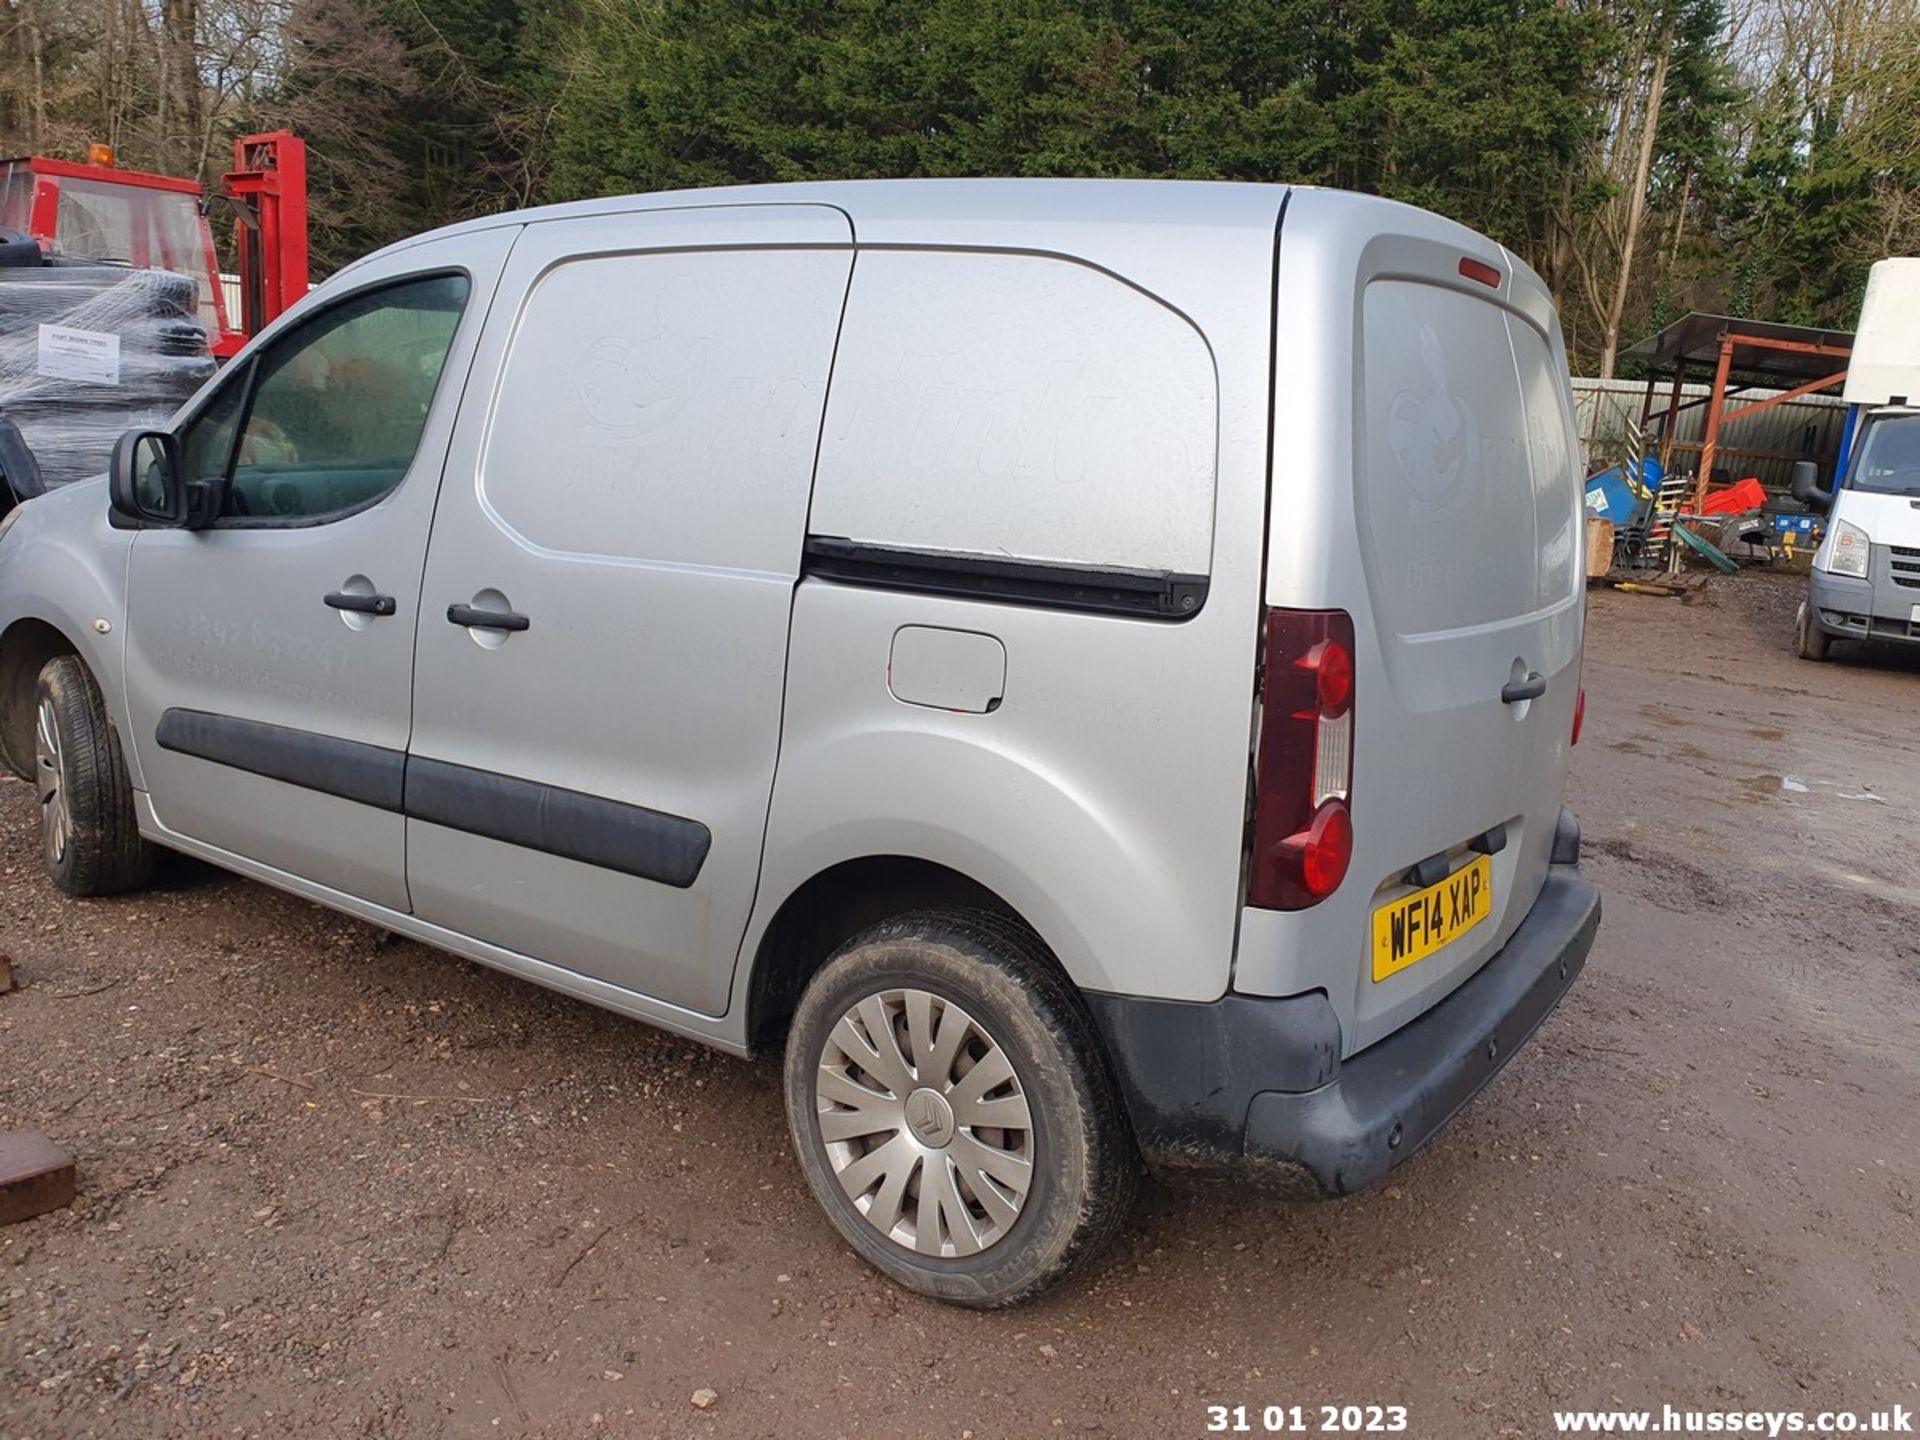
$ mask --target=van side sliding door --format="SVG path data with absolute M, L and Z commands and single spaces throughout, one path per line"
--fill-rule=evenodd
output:
M 641 211 L 528 225 L 510 258 L 453 442 L 427 560 L 407 782 L 407 873 L 417 915 L 460 933 L 700 1015 L 722 1014 L 756 882 L 778 742 L 791 600 L 801 558 L 812 472 L 837 329 L 853 260 L 850 222 L 830 206 L 756 206 Z

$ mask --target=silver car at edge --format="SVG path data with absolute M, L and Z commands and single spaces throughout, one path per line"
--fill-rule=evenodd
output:
M 70 894 L 135 889 L 165 846 L 733 1053 L 783 1052 L 791 1135 L 810 1188 L 851 1247 L 900 1283 L 966 1305 L 1020 1301 L 1089 1259 L 1123 1222 L 1141 1169 L 1251 1176 L 1302 1198 L 1361 1189 L 1421 1148 L 1520 1048 L 1582 968 L 1600 915 L 1561 796 L 1582 709 L 1583 505 L 1563 341 L 1547 290 L 1516 256 L 1458 225 L 1389 201 L 1290 186 L 1100 181 L 903 181 L 763 187 L 617 198 L 476 220 L 392 246 L 340 272 L 254 342 L 162 431 L 125 437 L 109 475 L 23 503 L 0 534 L 0 758 L 38 785 L 48 870 Z

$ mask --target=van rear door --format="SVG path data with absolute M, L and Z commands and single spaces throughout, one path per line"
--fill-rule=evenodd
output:
M 1452 991 L 1505 943 L 1541 891 L 1562 799 L 1580 676 L 1583 544 L 1578 447 L 1561 337 L 1545 289 L 1525 266 L 1481 236 L 1419 212 L 1355 197 L 1311 196 L 1289 216 L 1282 244 L 1281 337 L 1301 286 L 1289 282 L 1289 261 L 1306 252 L 1295 278 L 1321 286 L 1302 319 L 1326 324 L 1325 358 L 1333 375 L 1353 380 L 1337 398 L 1319 381 L 1327 422 L 1302 416 L 1308 451 L 1329 471 L 1351 473 L 1351 510 L 1334 499 L 1301 506 L 1308 535 L 1287 534 L 1288 489 L 1298 482 L 1285 458 L 1276 460 L 1268 603 L 1347 609 L 1356 630 L 1351 864 L 1341 888 L 1323 904 L 1265 927 L 1320 958 L 1268 987 L 1275 994 L 1321 982 L 1340 1014 L 1348 1054 L 1390 1033 Z M 1376 964 L 1375 913 L 1480 863 L 1491 897 L 1482 919 L 1416 959 Z M 1278 436 L 1287 437 L 1287 361 L 1277 373 Z M 1316 226 L 1317 210 L 1339 204 L 1335 226 Z M 1332 286 L 1310 272 L 1337 267 L 1341 278 Z
M 1361 1031 L 1409 1018 L 1502 945 L 1539 894 L 1564 788 L 1579 675 L 1578 618 L 1582 566 L 1577 461 L 1564 368 L 1547 336 L 1476 280 L 1464 286 L 1453 284 L 1384 276 L 1365 285 L 1361 306 L 1363 406 L 1355 490 L 1374 631 L 1387 678 L 1356 757 L 1355 791 L 1368 819 L 1352 875 L 1376 886 L 1376 904 L 1413 888 L 1400 879 L 1407 869 L 1444 853 L 1457 869 L 1491 830 L 1493 907 L 1488 919 L 1432 955 L 1376 981 L 1368 964 L 1355 1017 Z

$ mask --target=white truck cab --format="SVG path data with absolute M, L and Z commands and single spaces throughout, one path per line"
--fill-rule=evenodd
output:
M 1878 262 L 1871 271 L 1843 396 L 1851 412 L 1834 490 L 1819 488 L 1811 463 L 1796 467 L 1793 494 L 1803 502 L 1828 512 L 1826 534 L 1814 558 L 1808 597 L 1799 611 L 1799 650 L 1804 658 L 1825 661 L 1836 638 L 1920 644 L 1920 337 L 1920 257 L 1898 257 Z

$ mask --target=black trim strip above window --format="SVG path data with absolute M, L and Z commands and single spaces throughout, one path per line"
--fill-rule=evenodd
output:
M 198 711 L 174 708 L 163 713 L 155 737 L 161 748 L 393 812 L 402 811 L 406 755 L 403 751 L 316 734 L 295 728 Z
M 802 575 L 854 585 L 1059 609 L 1183 621 L 1200 611 L 1210 584 L 1206 576 L 1115 567 L 1091 567 L 990 555 L 892 547 L 840 537 L 808 536 L 804 545 Z
M 257 721 L 177 708 L 163 712 L 155 737 L 163 749 L 456 830 L 681 888 L 695 884 L 711 845 L 711 832 L 703 823 L 638 806 L 381 747 Z
M 592 795 L 412 755 L 406 771 L 405 811 L 408 817 L 651 880 L 680 889 L 693 885 L 712 843 L 709 829 L 700 822 Z

